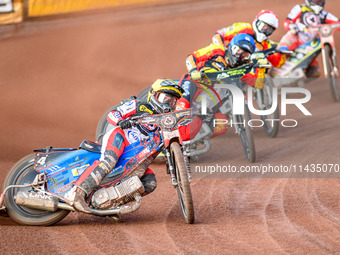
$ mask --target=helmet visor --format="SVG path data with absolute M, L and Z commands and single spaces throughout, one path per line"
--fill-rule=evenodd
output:
M 257 28 L 258 28 L 259 32 L 263 33 L 267 36 L 270 36 L 275 30 L 275 28 L 262 21 L 259 21 Z
M 177 100 L 177 98 L 172 95 L 171 95 L 167 93 L 158 93 L 157 97 L 156 97 L 158 102 L 162 104 L 168 104 L 171 108 L 175 107 Z
M 240 61 L 245 62 L 249 60 L 251 56 L 252 55 L 248 52 L 244 50 L 237 45 L 233 45 L 231 51 L 232 55 Z
M 314 5 L 317 5 L 324 6 L 325 2 L 325 0 L 310 0 L 310 3 Z

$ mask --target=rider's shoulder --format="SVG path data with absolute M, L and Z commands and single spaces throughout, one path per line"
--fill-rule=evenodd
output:
M 232 26 L 236 26 L 237 27 L 238 26 L 245 27 L 249 26 L 248 27 L 252 25 L 248 22 L 236 22 L 232 24 L 234 25 Z
M 240 30 L 248 28 L 252 28 L 252 25 L 250 23 L 246 22 L 235 22 L 237 23 L 233 23 L 232 28 L 233 26 L 233 30 Z

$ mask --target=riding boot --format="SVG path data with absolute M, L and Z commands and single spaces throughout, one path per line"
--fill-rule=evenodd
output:
M 84 199 L 93 191 L 95 187 L 99 186 L 102 181 L 112 170 L 118 161 L 118 157 L 115 152 L 111 151 L 106 151 L 106 155 L 109 154 L 110 156 L 108 161 L 108 157 L 105 157 L 103 161 L 96 161 L 92 166 L 88 167 L 85 171 L 75 183 L 73 189 L 64 195 L 70 205 L 73 205 L 76 210 L 86 213 L 92 213 L 88 203 Z

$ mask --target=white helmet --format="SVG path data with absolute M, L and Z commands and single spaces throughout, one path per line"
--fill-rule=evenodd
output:
M 256 16 L 254 20 L 252 25 L 256 40 L 260 43 L 267 39 L 278 27 L 279 25 L 279 21 L 277 15 L 273 12 L 269 10 L 261 10 Z
M 314 13 L 318 15 L 322 11 L 324 6 L 326 2 L 326 0 L 305 0 L 307 6 L 312 9 Z

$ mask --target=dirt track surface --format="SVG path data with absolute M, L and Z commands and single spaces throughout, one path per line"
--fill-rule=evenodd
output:
M 0 87 L 0 145 L 0 179 L 1 183 L 12 165 L 35 148 L 43 148 L 49 145 L 56 147 L 77 147 L 83 139 L 94 140 L 96 126 L 102 114 L 121 99 L 137 93 L 158 78 L 179 78 L 185 71 L 185 59 L 187 54 L 209 44 L 214 31 L 237 21 L 251 21 L 260 9 L 267 8 L 277 12 L 281 22 L 297 2 L 292 0 L 282 1 L 216 1 L 211 0 L 175 5 L 84 16 L 80 17 L 27 23 L 23 25 L 11 36 L 1 40 Z M 152 194 L 144 198 L 142 206 L 137 212 L 123 217 L 118 224 L 107 218 L 71 213 L 57 225 L 50 227 L 35 227 L 19 226 L 6 217 L 0 216 L 0 254 L 219 254 L 340 254 L 340 193 L 340 183 L 338 179 L 316 179 L 250 178 L 246 179 L 208 178 L 194 178 L 191 186 L 194 199 L 196 222 L 192 225 L 186 225 L 183 220 L 176 192 L 172 187 L 163 165 L 153 164 L 152 169 L 156 172 L 158 187 Z M 334 104 L 331 100 L 327 85 L 318 82 L 307 85 L 312 94 L 312 99 L 306 106 L 313 116 L 304 116 L 296 107 L 288 108 L 287 118 L 298 119 L 299 125 L 295 128 L 281 128 L 276 139 L 267 138 L 261 128 L 254 129 L 258 164 L 280 164 L 339 163 L 340 115 L 340 104 Z M 215 163 L 230 164 L 239 167 L 248 164 L 242 151 L 239 138 L 229 133 L 227 139 L 217 142 L 226 149 L 222 152 L 214 147 Z M 327 1 L 326 9 L 340 17 L 339 1 Z M 280 28 L 272 38 L 278 40 L 284 33 Z M 339 46 L 340 33 L 335 36 Z

